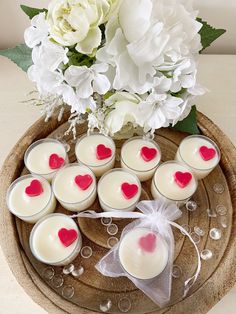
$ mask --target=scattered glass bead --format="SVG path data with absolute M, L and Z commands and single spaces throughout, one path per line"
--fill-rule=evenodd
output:
M 213 255 L 212 251 L 211 251 L 208 249 L 204 249 L 200 254 L 200 255 L 203 260 L 207 260 L 211 259 Z
M 72 271 L 72 275 L 75 277 L 80 277 L 84 272 L 84 267 L 82 266 L 78 266 L 80 267 L 76 268 Z
M 107 312 L 111 309 L 112 305 L 112 301 L 109 299 L 105 300 L 103 300 L 100 304 L 100 310 L 103 312 Z
M 112 218 L 110 217 L 102 217 L 101 220 L 102 225 L 107 226 L 111 224 L 112 222 Z
M 74 288 L 70 285 L 66 286 L 64 286 L 62 290 L 62 296 L 69 299 L 73 297 L 74 295 Z
M 219 221 L 220 225 L 224 228 L 227 228 L 228 226 L 228 217 L 226 216 L 221 216 L 219 217 Z
M 189 225 L 185 224 L 184 223 L 181 227 L 186 230 L 186 232 L 190 233 L 191 231 L 191 227 Z M 182 231 L 180 232 L 184 235 L 185 235 Z
M 70 150 L 70 145 L 69 144 L 65 142 L 64 144 L 63 142 L 64 149 L 65 147 L 66 152 L 69 152 Z
M 73 269 L 74 271 L 75 266 L 73 264 L 69 264 L 69 265 L 64 266 L 63 270 L 63 274 L 67 275 L 71 273 L 72 273 Z
M 205 231 L 200 228 L 201 227 L 195 226 L 194 229 L 194 231 L 198 236 L 203 237 L 205 235 Z
M 212 228 L 209 232 L 209 234 L 210 238 L 214 240 L 218 240 L 220 239 L 222 234 L 220 229 L 216 228 Z
M 108 238 L 107 242 L 107 246 L 110 248 L 114 247 L 119 241 L 119 239 L 115 237 L 111 237 L 109 238 Z
M 85 258 L 89 258 L 91 257 L 93 252 L 91 247 L 87 246 L 85 246 L 81 249 L 81 253 L 80 251 L 82 257 Z
M 187 210 L 190 211 L 195 211 L 197 208 L 198 207 L 196 202 L 195 201 L 191 201 L 191 200 L 187 202 L 186 205 L 185 204 Z
M 116 235 L 118 232 L 118 226 L 117 225 L 112 223 L 113 224 L 110 224 L 107 228 L 107 233 L 110 235 Z
M 200 236 L 194 232 L 193 232 L 190 234 L 192 238 L 196 245 L 197 244 L 200 242 Z
M 44 269 L 43 272 L 43 277 L 47 280 L 51 280 L 53 277 L 55 273 L 55 271 L 53 267 L 48 267 Z
M 130 299 L 126 297 L 121 298 L 118 302 L 118 307 L 121 312 L 126 313 L 130 311 L 132 305 Z
M 216 211 L 214 209 L 210 208 L 208 208 L 207 211 L 208 217 L 211 217 L 212 218 L 217 216 Z
M 222 194 L 223 193 L 225 189 L 223 185 L 219 183 L 215 183 L 217 184 L 214 184 L 213 188 L 214 192 L 218 194 Z
M 223 205 L 217 205 L 216 208 L 216 213 L 222 216 L 227 214 L 227 208 Z
M 56 275 L 52 278 L 52 282 L 51 280 L 53 286 L 56 288 L 58 288 L 62 286 L 64 282 L 64 279 L 62 275 L 56 274 L 58 275 Z
M 172 272 L 172 277 L 176 278 L 180 278 L 182 274 L 182 270 L 180 266 L 176 265 L 173 265 Z

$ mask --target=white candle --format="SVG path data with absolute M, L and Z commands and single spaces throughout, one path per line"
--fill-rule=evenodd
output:
M 31 175 L 26 175 L 21 177 L 20 177 L 13 182 L 9 188 L 7 194 L 7 202 L 9 210 L 15 215 L 19 218 L 29 223 L 33 223 L 37 222 L 40 218 L 54 211 L 56 206 L 56 200 L 54 196 L 50 185 L 47 180 L 39 176 Z
M 189 168 L 184 164 L 174 161 L 169 161 L 160 165 L 157 169 L 152 180 L 151 191 L 153 198 L 156 199 L 164 197 L 171 202 L 175 202 L 179 205 L 184 204 L 195 192 L 197 188 L 197 182 Z
M 201 179 L 205 177 L 216 167 L 219 162 L 220 158 L 220 153 L 219 149 L 215 143 L 210 139 L 204 136 L 196 135 L 192 135 L 194 136 L 189 136 L 184 139 L 181 143 L 178 149 L 176 156 L 176 160 L 183 162 L 189 167 L 194 174 L 197 179 Z
M 81 248 L 82 244 L 82 240 L 80 232 L 77 225 L 73 219 L 68 216 L 63 214 L 56 213 L 47 216 L 41 219 L 33 228 L 30 235 L 30 247 L 33 254 L 38 260 L 44 263 L 57 266 L 66 265 L 73 261 L 78 254 Z
M 57 199 L 63 207 L 71 211 L 81 211 L 86 209 L 90 207 L 94 202 L 96 198 L 96 179 L 92 171 L 86 166 L 75 163 L 73 164 L 69 164 L 62 168 L 56 175 L 53 179 L 52 185 L 53 191 Z
M 98 195 L 101 207 L 105 211 L 112 211 L 116 210 L 133 211 L 136 205 L 139 200 L 141 193 L 141 185 L 139 180 L 136 175 L 125 169 L 117 168 L 111 170 L 102 176 L 98 184 Z
M 89 167 L 94 173 L 98 177 L 102 175 L 106 172 L 114 167 L 115 159 L 115 150 L 116 150 L 114 141 L 110 137 L 100 134 L 93 134 L 88 136 L 86 135 L 82 136 L 77 142 L 75 149 L 75 152 L 78 162 L 83 164 Z
M 47 138 L 45 139 L 39 140 L 35 142 L 29 146 L 25 153 L 24 160 L 26 168 L 33 174 L 41 175 L 48 180 L 51 181 L 56 172 L 68 162 L 68 157 L 64 145 L 60 142 L 54 139 Z
M 136 174 L 141 181 L 146 181 L 152 177 L 160 161 L 161 157 L 161 151 L 159 147 L 155 141 L 143 139 L 142 137 L 134 137 L 124 143 L 121 150 L 121 166 L 128 169 Z
M 146 228 L 139 228 L 137 227 L 126 234 L 122 240 L 119 246 L 119 256 L 120 262 L 124 270 L 132 276 L 138 279 L 151 279 L 157 276 L 162 273 L 166 266 L 168 261 L 168 246 L 165 240 L 158 234 Z

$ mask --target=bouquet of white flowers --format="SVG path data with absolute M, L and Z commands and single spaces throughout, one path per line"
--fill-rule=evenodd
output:
M 214 29 L 198 17 L 198 12 L 193 10 L 191 0 L 52 0 L 47 9 L 38 9 L 21 6 L 22 10 L 31 18 L 31 26 L 27 28 L 24 35 L 26 45 L 22 45 L 0 52 L 18 64 L 23 70 L 27 71 L 30 80 L 36 83 L 39 96 L 35 103 L 42 106 L 48 120 L 56 108 L 61 108 L 60 116 L 65 106 L 70 106 L 71 113 L 70 122 L 73 122 L 73 129 L 83 119 L 87 118 L 89 130 L 98 128 L 100 132 L 111 135 L 123 134 L 128 130 L 140 129 L 144 132 L 153 132 L 160 127 L 172 127 L 192 133 L 197 133 L 196 116 L 196 109 L 194 105 L 194 98 L 204 92 L 203 88 L 198 85 L 196 81 L 198 55 L 218 37 L 226 31 L 219 29 Z

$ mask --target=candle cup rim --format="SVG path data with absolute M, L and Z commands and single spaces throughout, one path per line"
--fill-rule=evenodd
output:
M 97 189 L 99 201 L 100 201 L 99 191 L 99 187 L 101 183 L 105 176 L 113 172 L 120 171 L 128 173 L 135 177 L 136 180 L 138 185 L 139 190 L 138 192 L 139 196 L 138 199 L 128 206 L 127 207 L 119 208 L 116 209 L 109 205 L 107 203 L 102 200 L 101 200 L 103 204 L 111 209 L 111 211 L 117 211 L 121 210 L 126 211 L 130 211 L 129 208 L 133 206 L 135 204 L 137 204 L 141 196 L 142 190 L 142 186 L 140 181 L 137 175 L 125 168 L 114 168 L 112 169 L 111 169 L 102 175 L 98 183 L 98 187 Z
M 77 163 L 69 163 L 65 165 L 65 166 L 58 170 L 57 174 L 53 177 L 52 184 L 52 190 L 56 198 L 59 202 L 61 202 L 65 203 L 69 205 L 73 205 L 80 204 L 88 200 L 96 190 L 97 185 L 96 182 L 96 178 L 93 172 L 90 168 L 83 164 Z M 60 173 L 61 172 L 65 170 L 67 168 L 72 167 L 74 166 L 79 167 L 83 167 L 87 168 L 87 170 L 91 172 L 93 178 L 94 186 L 94 187 L 87 197 L 80 201 L 74 202 L 70 202 L 62 200 L 64 199 L 59 198 L 55 192 L 55 181 L 57 177 Z
M 199 135 L 195 134 L 196 135 L 191 135 L 187 136 L 182 140 L 180 144 L 177 152 L 178 152 L 181 159 L 183 163 L 185 163 L 188 167 L 201 172 L 209 171 L 214 169 L 219 163 L 221 158 L 221 154 L 220 150 L 218 146 L 213 140 L 208 137 L 203 135 Z M 191 138 L 202 138 L 211 143 L 216 150 L 217 152 L 217 156 L 218 156 L 216 165 L 212 167 L 208 168 L 197 168 L 193 166 L 192 166 L 187 162 L 186 162 L 182 156 L 181 151 L 181 147 L 182 143 Z
M 50 184 L 45 178 L 39 175 L 33 174 L 29 173 L 31 174 L 24 175 L 19 177 L 11 183 L 11 184 L 8 188 L 6 196 L 7 204 L 9 210 L 12 214 L 16 216 L 20 219 L 24 220 L 26 218 L 30 219 L 29 220 L 35 217 L 44 211 L 50 203 L 52 199 L 53 195 L 54 196 L 51 185 Z M 37 212 L 32 215 L 20 215 L 18 214 L 13 210 L 12 209 L 9 202 L 10 195 L 15 186 L 19 182 L 24 180 L 28 178 L 37 179 L 38 179 L 48 185 L 50 189 L 50 195 L 49 199 L 44 207 Z
M 145 173 L 154 170 L 156 168 L 157 168 L 161 161 L 161 157 L 162 155 L 160 147 L 154 140 L 150 139 L 144 139 L 143 136 L 136 136 L 131 138 L 127 140 L 126 140 L 122 146 L 120 155 L 121 159 L 121 161 L 125 164 L 127 168 L 138 173 Z M 156 147 L 158 151 L 159 155 L 159 157 L 158 161 L 155 166 L 147 170 L 141 170 L 130 167 L 124 160 L 123 156 L 122 155 L 122 151 L 125 145 L 129 143 L 127 142 L 131 142 L 139 139 L 143 139 L 145 141 L 149 141 L 153 143 Z
M 84 134 L 78 138 L 78 139 L 75 146 L 75 153 L 78 163 L 82 164 L 88 167 L 95 168 L 97 168 L 105 166 L 115 159 L 116 147 L 114 140 L 109 136 L 99 133 L 94 132 L 94 133 L 87 135 L 88 134 Z M 93 136 L 96 135 L 102 136 L 107 138 L 111 141 L 113 146 L 112 155 L 105 163 L 98 165 L 94 165 L 83 162 L 79 159 L 76 153 L 77 149 L 77 147 L 82 140 L 86 137 L 91 136 Z
M 168 160 L 159 165 L 156 170 L 153 177 L 153 182 L 156 190 L 166 199 L 173 202 L 184 202 L 186 201 L 193 196 L 196 191 L 198 187 L 198 182 L 193 173 L 191 169 L 182 162 L 181 162 L 174 160 Z M 167 197 L 162 193 L 158 187 L 157 187 L 155 178 L 156 174 L 156 173 L 160 167 L 164 166 L 163 165 L 169 164 L 172 163 L 178 164 L 182 166 L 192 174 L 192 177 L 195 183 L 195 189 L 193 193 L 189 196 L 187 198 L 181 199 L 174 199 Z
M 24 162 L 25 166 L 30 173 L 35 175 L 44 176 L 52 175 L 54 176 L 56 172 L 65 166 L 68 162 L 68 155 L 64 146 L 63 143 L 56 139 L 52 138 L 45 138 L 37 140 L 36 141 L 31 143 L 30 145 L 26 150 L 24 156 Z M 29 156 L 30 151 L 32 151 L 32 149 L 41 143 L 43 143 L 44 142 L 52 142 L 57 143 L 62 146 L 65 152 L 65 160 L 63 165 L 59 168 L 47 173 L 40 173 L 40 174 L 30 170 L 27 164 L 28 154 Z
M 74 220 L 68 215 L 61 213 L 51 213 L 53 214 L 49 214 L 43 217 L 39 220 L 37 222 L 33 227 L 30 233 L 29 241 L 30 247 L 30 249 L 35 258 L 39 260 L 41 262 L 49 265 L 53 265 L 55 266 L 59 265 L 63 265 L 63 262 L 69 259 L 73 255 L 76 250 L 78 250 L 78 255 L 79 253 L 79 252 L 82 247 L 82 238 L 81 233 L 78 226 Z M 76 240 L 76 244 L 74 248 L 70 254 L 66 257 L 58 261 L 53 262 L 45 260 L 40 256 L 36 254 L 36 252 L 33 247 L 33 239 L 35 232 L 35 231 L 40 224 L 44 221 L 51 218 L 57 216 L 63 216 L 67 218 L 65 219 L 70 219 L 74 224 L 75 225 L 78 236 Z M 80 247 L 79 251 L 78 248 L 78 247 Z

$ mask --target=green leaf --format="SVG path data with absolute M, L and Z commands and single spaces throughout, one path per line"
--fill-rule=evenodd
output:
M 18 65 L 25 73 L 32 64 L 32 56 L 31 58 L 32 49 L 28 48 L 25 44 L 21 44 L 13 48 L 12 48 L 4 50 L 0 50 L 0 55 L 6 57 Z
M 206 22 L 201 19 L 202 18 L 197 18 L 197 21 L 201 23 L 203 25 L 199 33 L 201 37 L 201 42 L 203 47 L 201 51 L 201 52 L 205 49 L 210 46 L 212 42 L 213 42 L 227 31 L 224 29 L 217 29 L 211 26 Z
M 47 14 L 47 9 L 43 8 L 44 9 L 34 8 L 24 5 L 20 5 L 21 8 L 27 16 L 31 19 L 35 16 L 42 12 L 46 12 Z
M 184 120 L 180 121 L 174 126 L 173 125 L 173 129 L 183 132 L 189 133 L 192 134 L 199 134 L 200 132 L 197 125 L 196 108 L 196 106 L 193 106 L 190 113 L 189 114 Z

